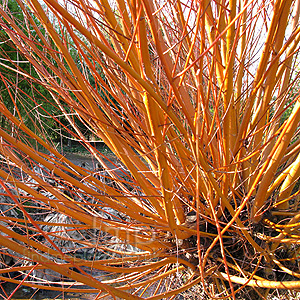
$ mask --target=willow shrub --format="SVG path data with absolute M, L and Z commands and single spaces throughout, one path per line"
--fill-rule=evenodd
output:
M 34 81 L 47 90 L 52 98 L 43 97 L 36 91 L 30 96 L 20 89 L 17 81 L 11 82 L 2 74 L 1 79 L 9 91 L 10 100 L 1 98 L 0 110 L 6 125 L 0 129 L 2 167 L 0 171 L 2 210 L 0 223 L 2 255 L 8 263 L 2 263 L 0 279 L 42 289 L 76 292 L 98 293 L 99 299 L 107 293 L 123 299 L 156 299 L 171 298 L 198 285 L 210 297 L 233 298 L 251 290 L 262 298 L 275 289 L 300 289 L 298 268 L 300 215 L 298 209 L 299 202 L 298 181 L 300 173 L 299 137 L 300 100 L 297 88 L 299 84 L 297 58 L 299 49 L 300 29 L 298 25 L 299 1 L 283 0 L 269 1 L 164 1 L 86 0 L 58 1 L 16 0 L 25 19 L 21 24 L 4 1 L 0 7 L 1 26 L 23 59 L 38 76 L 34 76 L 17 61 L 1 58 L 1 68 L 5 67 L 30 84 Z M 92 156 L 96 166 L 79 166 L 67 159 L 49 137 L 49 120 L 68 137 L 81 142 Z M 115 155 L 113 170 L 102 154 L 88 140 L 89 135 L 103 141 Z M 48 271 L 73 281 L 61 279 L 59 285 L 53 286 Z M 33 132 L 25 125 L 28 118 L 35 122 L 36 128 Z M 17 105 L 9 109 L 5 103 L 16 103 L 16 98 L 23 108 Z M 2 277 L 18 270 L 17 277 Z M 80 256 L 77 252 L 93 254 Z

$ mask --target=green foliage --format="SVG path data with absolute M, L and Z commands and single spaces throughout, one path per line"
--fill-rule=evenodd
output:
M 68 121 L 66 121 L 52 96 L 57 97 L 56 93 L 50 93 L 45 85 L 40 79 L 39 75 L 35 69 L 29 62 L 24 54 L 16 48 L 13 42 L 8 36 L 7 31 L 11 27 L 6 20 L 2 20 L 3 24 L 0 30 L 0 37 L 1 41 L 0 48 L 0 96 L 7 109 L 31 130 L 46 141 L 52 141 L 55 146 L 61 142 L 68 145 L 71 134 Z M 44 46 L 42 41 L 35 31 L 33 25 L 25 20 L 24 13 L 16 0 L 9 0 L 6 8 L 9 13 L 11 18 L 17 23 L 22 30 L 23 35 L 35 41 L 35 44 L 39 50 L 44 51 Z M 13 134 L 13 125 L 8 122 L 5 116 L 1 113 L 0 118 L 1 127 Z M 74 46 L 70 44 L 70 52 L 72 56 L 81 68 L 80 55 Z M 32 12 L 28 10 L 27 12 L 40 30 L 40 34 L 45 35 L 45 29 L 41 28 L 41 24 Z M 74 121 L 78 127 L 83 133 L 87 131 L 85 125 L 75 115 Z M 50 76 L 55 76 L 50 67 L 41 61 Z M 53 66 L 58 67 L 57 62 L 48 54 L 48 58 L 53 64 Z M 65 105 L 66 113 L 74 114 L 74 111 Z M 63 35 L 65 30 L 59 26 L 58 30 Z M 52 42 L 53 51 L 57 50 L 56 46 Z M 90 82 L 96 84 L 91 75 Z M 69 66 L 65 64 L 66 69 L 70 71 Z M 63 100 L 60 105 L 64 105 Z M 33 145 L 36 142 L 32 141 Z M 28 137 L 23 138 L 28 139 Z

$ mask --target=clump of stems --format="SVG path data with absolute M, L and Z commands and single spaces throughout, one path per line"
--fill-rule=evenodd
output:
M 24 279 L 8 277 L 4 280 L 33 287 L 63 291 L 99 293 L 98 300 L 107 293 L 123 299 L 169 299 L 199 283 L 209 297 L 232 298 L 246 290 L 264 297 L 274 289 L 299 289 L 298 252 L 300 219 L 298 190 L 300 170 L 299 141 L 300 100 L 297 58 L 299 50 L 300 30 L 298 25 L 299 1 L 176 1 L 155 1 L 97 0 L 93 2 L 83 0 L 59 1 L 15 0 L 24 20 L 21 24 L 5 2 L 0 6 L 1 28 L 13 47 L 30 66 L 30 72 L 20 62 L 2 54 L 0 65 L 28 83 L 35 92 L 29 93 L 19 88 L 19 81 L 13 80 L 5 73 L 0 77 L 3 85 L 9 92 L 9 100 L 1 97 L 0 110 L 2 118 L 0 155 L 3 166 L 0 171 L 0 184 L 5 206 L 0 217 L 0 242 L 2 254 L 24 263 L 4 266 L 0 273 L 22 272 Z M 94 167 L 79 166 L 67 158 L 53 141 L 46 120 L 59 127 L 68 138 L 80 141 L 92 156 Z M 61 283 L 61 287 L 54 286 L 45 278 L 35 283 L 31 280 L 32 274 L 41 274 L 48 269 L 74 281 Z M 100 140 L 114 153 L 114 168 L 89 140 L 88 135 Z M 45 221 L 35 215 L 52 213 L 68 216 L 69 224 Z M 75 257 L 78 250 L 93 249 L 94 256 L 89 259 Z M 92 275 L 95 270 L 109 275 L 108 279 Z M 36 83 L 48 92 L 46 96 L 39 92 Z M 116 250 L 111 245 L 113 241 L 124 246 Z M 25 124 L 28 118 L 33 122 L 33 128 Z M 98 253 L 105 254 L 105 259 L 99 257 Z M 83 290 L 82 283 L 90 288 Z

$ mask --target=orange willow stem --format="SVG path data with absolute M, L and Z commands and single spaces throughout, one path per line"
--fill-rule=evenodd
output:
M 127 293 L 119 290 L 106 284 L 100 282 L 90 276 L 88 277 L 64 267 L 59 264 L 54 263 L 46 257 L 11 240 L 7 238 L 2 236 L 0 240 L 1 245 L 29 258 L 38 263 L 48 268 L 53 270 L 58 273 L 75 280 L 86 284 L 89 286 L 93 287 L 98 290 L 108 291 L 108 292 L 124 299 L 142 299 L 142 298 Z
M 165 146 L 163 143 L 163 138 L 161 133 L 156 134 L 158 130 L 161 131 L 161 128 L 159 128 L 158 115 L 155 111 L 156 105 L 155 107 L 153 102 L 151 106 L 151 98 L 145 93 L 144 99 L 145 105 L 149 111 L 148 115 L 151 116 L 150 123 L 151 124 L 153 137 L 156 137 L 156 146 L 159 147 L 156 151 L 157 159 L 161 181 L 161 185 L 163 196 L 164 203 L 165 207 L 166 219 L 167 219 L 172 233 L 175 234 L 176 228 L 177 226 L 173 209 L 173 205 L 171 201 L 172 197 L 172 191 L 173 189 L 172 180 L 169 175 L 168 164 L 167 166 L 166 160 L 163 153 L 165 153 Z
M 173 113 L 173 112 L 169 110 L 165 104 L 155 92 L 149 82 L 142 79 L 133 69 L 111 50 L 104 45 L 74 18 L 62 7 L 54 0 L 46 0 L 47 3 L 57 9 L 66 20 L 75 26 L 76 29 L 78 30 L 90 40 L 94 40 L 93 41 L 97 47 L 111 58 L 126 72 L 134 78 L 137 82 L 139 84 L 153 97 L 163 111 L 165 111 L 172 120 L 180 130 L 181 133 L 186 137 L 185 130 L 182 125 Z M 32 0 L 41 13 L 42 9 L 38 3 L 34 0 Z
M 284 154 L 284 152 L 287 148 L 290 142 L 298 123 L 300 119 L 300 96 L 298 96 L 297 101 L 294 108 L 292 113 L 288 119 L 277 141 L 268 158 L 261 169 L 257 177 L 264 175 L 256 195 L 254 203 L 252 209 L 252 215 L 256 223 L 261 219 L 261 215 L 258 214 L 264 204 L 266 200 L 266 188 L 270 183 L 274 176 L 275 171 L 279 164 Z
M 236 276 L 230 276 L 230 280 L 235 283 L 240 284 L 245 284 L 248 286 L 264 288 L 277 289 L 285 289 L 292 290 L 299 289 L 300 287 L 300 281 L 274 281 L 253 279 L 249 281 L 247 278 L 244 278 Z M 224 273 L 220 272 L 219 275 L 221 279 L 227 280 L 227 275 Z

